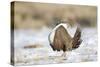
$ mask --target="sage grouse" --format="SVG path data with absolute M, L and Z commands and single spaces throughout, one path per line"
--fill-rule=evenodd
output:
M 75 49 L 78 48 L 82 41 L 81 38 L 81 31 L 79 27 L 77 26 L 79 25 L 69 26 L 68 23 L 61 23 L 59 24 L 53 29 L 49 35 L 49 39 L 50 45 L 54 51 L 58 51 L 62 50 L 63 52 L 62 56 L 66 57 L 64 56 L 66 56 L 66 51 L 70 51 Z

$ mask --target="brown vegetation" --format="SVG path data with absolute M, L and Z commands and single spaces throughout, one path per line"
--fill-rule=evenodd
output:
M 14 8 L 15 6 L 14 13 L 14 18 L 15 18 L 14 22 L 14 26 L 16 29 L 20 28 L 18 29 L 23 28 L 32 28 L 32 29 L 36 28 L 40 28 L 44 26 L 55 26 L 59 21 L 63 21 L 63 20 L 67 22 L 74 22 L 75 19 L 76 20 L 81 24 L 83 25 L 84 23 L 85 25 L 89 24 L 89 26 L 93 26 L 91 25 L 95 26 L 97 21 L 96 22 L 97 18 L 97 7 L 95 6 L 90 6 L 74 5 L 70 5 L 56 4 L 40 3 L 23 2 L 22 2 L 15 2 Z M 71 18 L 74 18 L 74 20 L 73 19 Z M 13 13 L 13 10 L 12 11 Z
M 25 46 L 23 47 L 26 48 L 38 48 L 43 47 L 43 45 L 35 44 L 31 45 L 33 44 Z

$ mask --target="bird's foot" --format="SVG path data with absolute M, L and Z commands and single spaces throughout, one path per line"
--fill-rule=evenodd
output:
M 61 56 L 63 60 L 66 60 L 67 59 L 65 51 Z
M 66 57 L 66 53 L 64 52 L 62 55 L 62 57 Z

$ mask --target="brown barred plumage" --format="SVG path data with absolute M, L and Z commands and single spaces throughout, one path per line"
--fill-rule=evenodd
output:
M 60 26 L 55 30 L 55 34 L 54 38 L 53 43 L 50 43 L 51 46 L 54 51 L 58 50 L 57 51 L 63 50 L 65 52 L 66 51 L 70 51 L 74 49 L 78 48 L 82 41 L 81 38 L 81 30 L 77 27 L 74 37 L 71 37 L 67 30 L 61 25 L 62 26 Z

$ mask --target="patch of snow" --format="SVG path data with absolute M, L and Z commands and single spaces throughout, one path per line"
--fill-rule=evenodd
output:
M 48 38 L 49 32 L 50 34 L 51 29 L 45 28 L 41 29 L 40 31 L 28 30 L 17 30 L 13 31 L 15 32 L 14 38 L 16 39 L 14 39 L 15 51 L 15 65 L 21 65 L 36 64 L 45 64 L 58 63 L 62 63 L 71 62 L 69 63 L 76 62 L 81 62 L 92 61 L 96 61 L 97 59 L 97 52 L 98 44 L 97 46 L 98 42 L 97 29 L 95 28 L 83 28 L 82 31 L 82 41 L 83 39 L 82 43 L 79 48 L 76 49 L 69 52 L 67 52 L 66 60 L 65 58 L 64 60 L 61 56 L 62 52 L 63 53 L 62 51 L 58 53 L 59 52 L 54 52 L 50 46 L 49 43 Z M 33 45 L 35 44 L 38 43 L 44 46 L 39 48 L 24 49 L 23 47 L 27 45 L 33 44 Z

